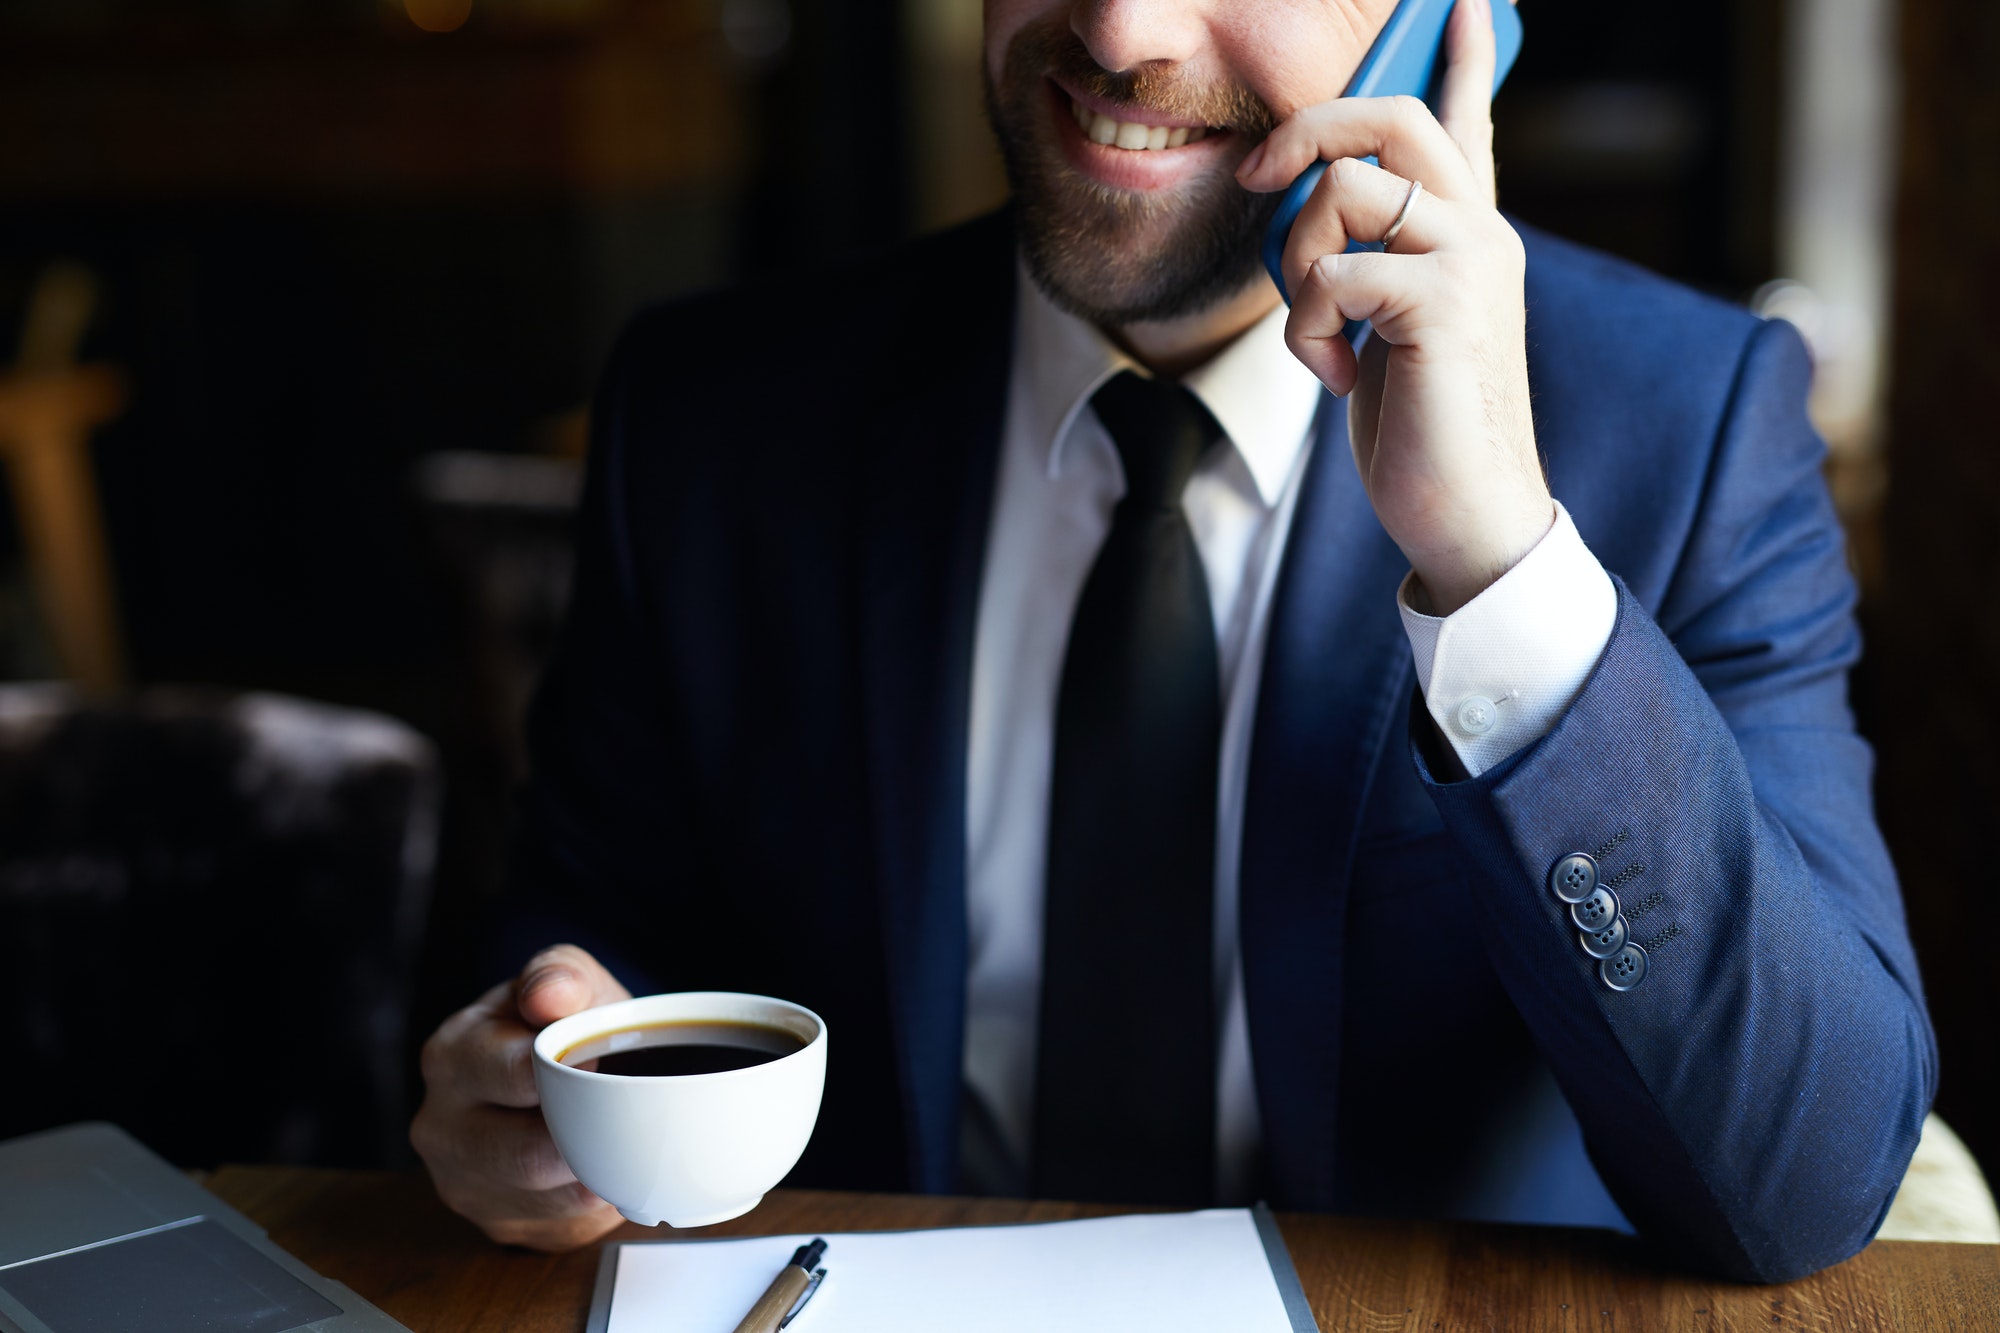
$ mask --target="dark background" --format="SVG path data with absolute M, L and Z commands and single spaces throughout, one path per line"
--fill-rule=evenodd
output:
M 87 263 L 104 293 L 84 354 L 123 367 L 133 395 L 93 444 L 133 679 L 276 690 L 385 711 L 439 742 L 447 781 L 444 836 L 411 1034 L 488 984 L 463 947 L 497 881 L 522 670 L 531 668 L 563 568 L 561 516 L 480 528 L 425 501 L 421 460 L 452 451 L 573 459 L 594 370 L 623 318 L 642 303 L 781 265 L 824 261 L 975 213 L 998 196 L 992 156 L 976 139 L 976 68 L 923 11 L 864 0 L 474 0 L 463 23 L 450 0 L 15 0 L 0 3 L 0 368 L 35 276 L 55 258 Z M 1845 507 L 1862 561 L 1872 653 L 1856 701 L 1882 756 L 1880 803 L 1911 906 L 1946 1061 L 1940 1108 L 1990 1167 L 2000 1164 L 2000 1098 L 1990 1035 L 1997 1010 L 1984 953 L 1997 915 L 1982 846 L 2000 813 L 1990 772 L 2000 729 L 1995 502 L 2000 479 L 1987 400 L 2000 376 L 2000 92 L 2000 12 L 1984 0 L 1903 0 L 1903 130 L 1885 509 L 1874 487 Z M 1523 218 L 1737 300 L 1777 276 L 1776 173 L 1787 26 L 1781 0 L 1693 0 L 1673 7 L 1528 0 L 1525 53 L 1497 108 L 1503 204 Z M 9 504 L 0 507 L 0 674 L 39 675 L 50 662 L 22 577 Z M 473 585 L 510 551 L 532 585 L 511 641 Z

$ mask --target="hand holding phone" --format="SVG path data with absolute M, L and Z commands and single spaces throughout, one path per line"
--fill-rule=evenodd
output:
M 1252 192 L 1281 192 L 1318 169 L 1272 258 L 1291 299 L 1286 345 L 1331 392 L 1348 396 L 1348 426 L 1355 463 L 1377 517 L 1416 572 L 1415 609 L 1448 616 L 1515 566 L 1553 526 L 1554 508 L 1537 453 L 1527 379 L 1524 246 L 1495 205 L 1490 91 L 1502 67 L 1494 17 L 1508 0 L 1458 0 L 1444 26 L 1444 75 L 1428 105 L 1408 97 L 1340 97 L 1295 111 L 1243 160 L 1237 180 Z M 1391 68 L 1393 51 L 1377 41 L 1376 69 Z M 1393 247 L 1351 245 L 1382 238 L 1400 224 Z M 1357 352 L 1351 331 L 1364 324 L 1373 331 Z M 1447 5 L 1449 0 L 1404 0 L 1404 4 Z
M 1444 48 L 1447 25 L 1457 0 L 1401 0 L 1342 95 L 1351 98 L 1415 95 L 1435 110 L 1439 107 L 1445 72 Z M 1294 223 L 1322 177 L 1327 165 L 1323 160 L 1305 169 L 1287 190 L 1266 233 L 1262 253 L 1263 261 L 1284 300 L 1290 300 L 1282 267 L 1283 256 Z M 1523 41 L 1523 26 L 1513 3 L 1503 3 L 1490 7 L 1496 48 L 1493 92 L 1497 92 L 1518 57 Z M 1368 248 L 1369 242 L 1350 242 L 1350 249 Z
M 1444 33 L 1457 0 L 1402 0 L 1348 83 L 1344 98 L 1385 98 L 1414 95 L 1435 111 L 1444 91 Z M 1264 234 L 1264 266 L 1288 305 L 1292 299 L 1284 283 L 1284 245 L 1292 236 L 1292 225 L 1326 172 L 1326 162 L 1315 162 L 1293 180 Z M 1498 92 L 1520 56 L 1520 12 L 1510 4 L 1490 7 L 1494 29 L 1494 92 Z M 1375 243 L 1352 239 L 1350 250 L 1369 248 Z

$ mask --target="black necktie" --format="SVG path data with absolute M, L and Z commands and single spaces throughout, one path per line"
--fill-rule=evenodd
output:
M 1206 580 L 1180 498 L 1199 456 L 1223 432 L 1192 394 L 1177 385 L 1124 372 L 1099 389 L 1091 404 L 1118 449 L 1128 485 L 1072 618 L 1056 711 L 1033 1153 L 1036 1197 L 1192 1205 L 1210 1202 L 1214 1187 L 1216 1050 L 1212 987 L 1214 837 L 1221 708 L 1217 644 Z

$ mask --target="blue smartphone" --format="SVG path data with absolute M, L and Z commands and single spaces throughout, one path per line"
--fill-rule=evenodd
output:
M 1443 46 L 1448 20 L 1458 0 L 1401 0 L 1344 92 L 1345 97 L 1373 97 L 1409 94 L 1418 96 L 1435 109 L 1444 74 Z M 1262 255 L 1264 264 L 1288 305 L 1289 298 L 1282 270 L 1282 258 L 1294 223 L 1326 170 L 1323 161 L 1308 168 L 1289 186 L 1265 235 Z M 1491 0 L 1496 45 L 1495 89 L 1496 93 L 1519 55 L 1524 33 L 1515 5 L 1506 0 Z M 1379 243 L 1352 242 L 1348 251 L 1380 249 Z

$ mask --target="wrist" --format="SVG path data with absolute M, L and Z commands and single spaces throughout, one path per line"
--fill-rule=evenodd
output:
M 1539 501 L 1524 505 L 1517 519 L 1489 530 L 1468 534 L 1447 548 L 1410 554 L 1415 581 L 1409 593 L 1413 611 L 1437 617 L 1449 616 L 1480 595 L 1511 570 L 1542 541 L 1557 521 L 1553 500 L 1545 491 Z

